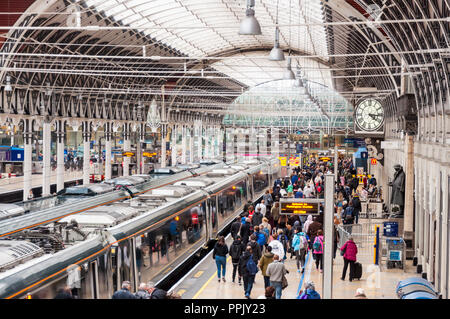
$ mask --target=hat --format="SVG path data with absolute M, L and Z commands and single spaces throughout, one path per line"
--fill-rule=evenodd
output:
M 365 295 L 365 292 L 363 288 L 358 288 L 356 291 L 356 295 L 354 296 Z

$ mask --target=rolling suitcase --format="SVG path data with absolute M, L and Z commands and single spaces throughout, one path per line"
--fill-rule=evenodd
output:
M 353 279 L 357 279 L 360 280 L 362 276 L 362 266 L 359 262 L 355 262 L 354 266 L 354 270 Z

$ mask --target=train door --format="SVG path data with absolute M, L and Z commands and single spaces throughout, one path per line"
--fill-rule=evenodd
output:
M 134 286 L 136 290 L 138 289 L 140 280 L 140 274 L 137 267 L 137 262 L 136 257 L 137 253 L 136 253 L 138 248 L 136 244 L 136 237 L 134 237 L 130 239 L 131 245 L 130 258 L 131 263 L 130 268 L 131 278 L 135 279 L 134 280 Z
M 212 196 L 214 197 L 209 197 L 206 201 L 206 208 L 208 219 L 208 227 L 209 239 L 215 239 L 218 229 L 218 224 L 217 203 L 217 196 Z
M 89 273 L 91 289 L 92 296 L 90 297 L 93 299 L 99 299 L 99 289 L 98 270 L 98 265 L 97 260 L 95 260 L 89 263 Z
M 120 253 L 119 254 L 120 249 L 118 245 L 114 245 L 111 249 L 111 255 L 112 273 L 113 291 L 117 291 L 121 285 L 120 266 L 121 263 L 120 258 L 121 258 Z

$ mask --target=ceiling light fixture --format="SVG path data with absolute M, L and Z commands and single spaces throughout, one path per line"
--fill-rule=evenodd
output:
M 292 58 L 288 57 L 287 62 L 287 68 L 284 74 L 283 78 L 286 80 L 295 80 L 295 76 L 292 70 L 291 65 L 291 59 Z
M 269 60 L 274 61 L 284 61 L 285 59 L 284 53 L 282 49 L 279 46 L 279 29 L 280 28 L 276 27 L 275 40 L 274 46 L 270 53 L 269 58 Z
M 240 26 L 239 34 L 242 35 L 261 35 L 261 28 L 259 23 L 255 17 L 255 12 L 253 8 L 255 5 L 255 0 L 247 0 L 247 2 L 246 17 L 241 21 Z

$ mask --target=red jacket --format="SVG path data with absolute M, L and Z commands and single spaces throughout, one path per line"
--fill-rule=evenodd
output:
M 358 251 L 357 248 L 356 244 L 352 241 L 348 240 L 341 248 L 341 252 L 345 250 L 344 256 L 343 257 L 348 260 L 352 261 L 356 261 L 357 260 L 356 257 Z

